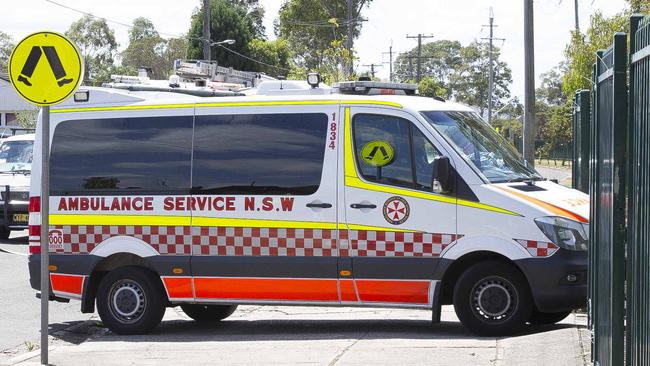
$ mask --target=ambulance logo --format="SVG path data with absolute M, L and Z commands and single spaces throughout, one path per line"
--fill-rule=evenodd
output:
M 388 222 L 394 225 L 399 225 L 403 223 L 408 219 L 410 212 L 410 208 L 408 202 L 401 197 L 395 196 L 388 199 L 385 203 L 383 207 L 383 211 L 384 217 Z
M 50 250 L 60 250 L 64 249 L 63 242 L 63 234 L 61 230 L 54 229 L 56 230 L 50 230 L 48 235 L 49 249 Z

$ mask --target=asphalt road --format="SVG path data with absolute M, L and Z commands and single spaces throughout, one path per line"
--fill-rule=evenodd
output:
M 13 232 L 9 240 L 0 241 L 0 365 L 3 359 L 38 345 L 40 336 L 40 300 L 35 297 L 36 291 L 30 287 L 27 260 L 28 242 L 27 231 Z M 50 332 L 55 332 L 90 318 L 90 314 L 80 314 L 78 302 L 62 303 L 50 302 Z

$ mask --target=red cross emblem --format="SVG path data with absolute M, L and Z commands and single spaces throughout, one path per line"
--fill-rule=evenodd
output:
M 401 197 L 394 196 L 390 198 L 385 202 L 383 212 L 385 219 L 390 223 L 394 225 L 398 225 L 403 223 L 408 219 L 410 210 L 409 205 L 407 201 Z

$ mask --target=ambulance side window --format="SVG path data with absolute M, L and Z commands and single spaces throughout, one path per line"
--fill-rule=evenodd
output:
M 309 195 L 315 193 L 320 185 L 326 148 L 328 125 L 328 115 L 320 113 L 296 113 L 290 114 L 209 115 L 196 117 L 195 126 L 192 189 L 193 193 L 221 194 L 277 195 Z
M 192 137 L 192 116 L 166 116 L 162 117 L 145 117 L 77 120 L 63 121 L 57 125 L 53 135 L 51 154 L 51 190 L 53 195 L 98 194 L 120 194 L 149 193 L 184 194 L 189 193 Z
M 407 120 L 393 116 L 369 114 L 356 114 L 353 121 L 353 130 L 356 164 L 365 180 L 391 185 L 430 191 L 432 182 L 433 164 L 434 159 L 441 155 L 438 151 L 416 126 Z

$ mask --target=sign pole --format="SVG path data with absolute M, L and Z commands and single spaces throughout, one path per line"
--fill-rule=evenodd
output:
M 41 155 L 42 158 L 41 163 L 42 170 L 41 181 L 41 194 L 40 205 L 41 231 L 40 235 L 41 249 L 41 279 L 40 281 L 41 291 L 41 365 L 48 365 L 48 348 L 49 344 L 48 337 L 49 315 L 48 311 L 49 301 L 49 239 L 48 235 L 49 231 L 49 149 L 50 142 L 49 138 L 50 134 L 50 106 L 42 106 L 41 131 L 41 146 L 42 150 Z

